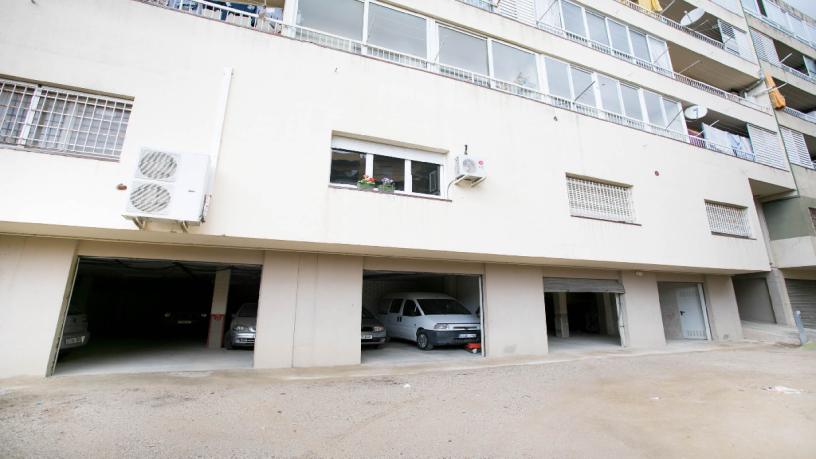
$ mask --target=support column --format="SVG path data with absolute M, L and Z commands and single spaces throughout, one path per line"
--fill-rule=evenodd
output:
M 605 333 L 610 336 L 619 336 L 619 326 L 617 314 L 617 307 L 613 299 L 613 294 L 607 293 L 602 293 L 602 306 L 604 313 Z
M 554 318 L 556 337 L 565 338 L 569 337 L 568 311 L 567 306 L 567 293 L 563 292 L 559 292 L 554 295 L 556 303 L 554 306 L 554 312 L 555 316 Z
M 736 298 L 731 277 L 719 275 L 705 275 L 704 288 L 708 311 L 708 315 L 712 338 L 717 341 L 739 340 L 743 339 L 742 325 L 740 320 Z
M 209 348 L 221 348 L 223 344 L 225 317 L 227 310 L 228 297 L 231 275 L 231 271 L 228 269 L 217 271 L 215 277 L 210 316 L 210 324 L 207 344 Z
M 777 324 L 783 325 L 794 326 L 793 312 L 786 286 L 784 275 L 778 268 L 772 268 L 767 275 L 766 280 L 773 311 Z
M 666 344 L 658 290 L 657 279 L 654 273 L 625 271 L 620 274 L 626 292 L 621 298 L 621 314 L 624 319 L 624 326 L 622 330 L 625 335 L 622 341 L 629 347 L 636 348 L 647 348 L 662 347 Z

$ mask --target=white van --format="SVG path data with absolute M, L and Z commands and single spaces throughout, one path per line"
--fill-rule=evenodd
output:
M 435 346 L 464 344 L 481 341 L 481 326 L 479 317 L 473 314 L 457 300 L 447 295 L 435 293 L 405 292 L 385 295 L 378 304 L 377 317 L 384 324 L 389 337 L 400 338 L 416 342 L 419 349 L 430 350 Z

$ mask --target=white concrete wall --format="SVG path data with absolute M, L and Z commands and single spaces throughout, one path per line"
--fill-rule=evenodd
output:
M 47 0 L 36 5 L 21 1 L 8 5 L 0 30 L 0 54 L 13 57 L 0 61 L 0 73 L 136 98 L 121 163 L 53 156 L 6 149 L 0 156 L 0 194 L 27 196 L 27 200 L 0 200 L 0 231 L 144 241 L 374 255 L 432 257 L 459 260 L 662 269 L 752 271 L 768 269 L 762 241 L 714 237 L 709 233 L 703 200 L 708 199 L 748 206 L 753 226 L 758 226 L 748 179 L 793 187 L 789 173 L 434 75 L 128 1 L 77 0 L 70 5 Z M 223 67 L 235 68 L 213 201 L 207 223 L 186 234 L 163 230 L 139 231 L 120 216 L 124 195 L 115 184 L 126 182 L 140 147 L 147 145 L 179 151 L 209 151 Z M 490 178 L 476 189 L 454 187 L 448 202 L 329 188 L 328 175 L 332 131 L 420 146 L 442 152 L 448 173 L 464 145 L 487 161 Z M 569 217 L 565 181 L 566 172 L 633 185 L 638 227 Z M 462 15 L 462 21 L 516 36 L 520 40 L 609 68 L 610 73 L 638 73 L 616 60 L 608 62 L 587 48 L 571 51 L 553 37 L 454 2 L 417 1 L 415 5 Z M 29 34 L 27 17 L 36 17 L 39 24 L 47 24 L 50 34 Z M 93 30 L 106 40 L 85 40 L 75 30 Z M 656 87 L 667 83 L 653 73 L 642 77 Z M 167 46 L 185 41 L 198 36 L 196 46 Z M 144 23 L 164 33 L 144 34 Z M 734 116 L 745 108 L 731 102 Z M 420 223 L 434 222 L 432 230 Z
M 508 265 L 488 264 L 485 268 L 485 307 L 482 315 L 486 330 L 485 349 L 487 357 L 502 357 L 518 355 L 541 355 L 547 353 L 548 347 L 543 282 L 540 268 Z
M 20 375 L 44 376 L 48 373 L 50 359 L 57 348 L 59 328 L 64 312 L 67 308 L 70 289 L 69 281 L 73 274 L 77 242 L 69 240 L 0 236 L 0 325 L 0 378 Z
M 621 277 L 626 293 L 622 296 L 624 318 L 626 326 L 625 332 L 627 339 L 628 347 L 637 348 L 648 348 L 665 346 L 666 342 L 664 334 L 659 295 L 657 285 L 657 279 L 654 273 L 644 272 L 639 275 L 631 271 L 621 272 Z
M 712 338 L 717 341 L 727 341 L 742 340 L 743 334 L 735 293 L 731 278 L 727 276 L 707 275 L 704 287 Z

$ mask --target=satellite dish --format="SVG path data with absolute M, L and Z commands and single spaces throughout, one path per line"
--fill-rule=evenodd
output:
M 698 120 L 706 116 L 708 112 L 707 108 L 699 105 L 694 105 L 685 109 L 684 112 L 686 119 L 691 120 Z
M 688 12 L 686 12 L 680 21 L 680 24 L 685 27 L 688 27 L 700 20 L 704 16 L 705 12 L 702 8 L 696 8 Z

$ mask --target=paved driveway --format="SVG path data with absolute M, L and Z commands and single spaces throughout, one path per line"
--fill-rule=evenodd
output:
M 527 365 L 418 373 L 399 371 L 390 376 L 339 377 L 305 380 L 314 373 L 288 373 L 238 370 L 221 372 L 59 377 L 35 380 L 0 380 L 0 457 L 367 457 L 736 457 L 816 458 L 816 351 L 776 346 L 757 346 L 704 352 L 588 358 Z

